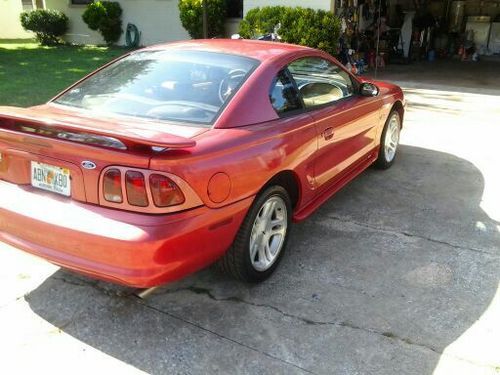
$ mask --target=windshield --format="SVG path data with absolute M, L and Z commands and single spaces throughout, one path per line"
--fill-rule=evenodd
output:
M 222 107 L 230 99 L 257 64 L 256 60 L 234 55 L 195 51 L 144 51 L 132 54 L 114 63 L 83 81 L 54 101 L 59 104 L 82 108 L 105 114 L 118 114 L 156 119 L 210 124 L 214 121 Z

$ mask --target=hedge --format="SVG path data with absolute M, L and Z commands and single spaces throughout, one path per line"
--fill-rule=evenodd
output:
M 267 6 L 260 8 L 255 8 L 250 10 L 240 24 L 239 34 L 244 38 L 253 38 L 266 33 L 272 32 L 275 25 L 281 22 L 281 28 L 279 34 L 284 42 L 302 45 L 311 47 L 321 49 L 331 54 L 337 54 L 338 42 L 341 30 L 341 24 L 340 19 L 331 12 L 322 10 L 315 10 L 310 8 L 277 6 Z
M 59 11 L 53 10 L 38 9 L 36 10 L 22 12 L 20 15 L 20 20 L 22 27 L 26 30 L 34 32 L 37 40 L 41 45 L 53 45 L 60 42 L 60 37 L 65 34 L 68 29 L 68 17 L 63 13 Z
M 89 3 L 82 15 L 83 21 L 87 24 L 90 29 L 99 31 L 108 45 L 116 43 L 119 39 L 123 31 L 122 28 L 122 22 L 121 18 L 122 12 L 122 8 L 118 2 L 106 1 L 94 1 L 96 2 Z

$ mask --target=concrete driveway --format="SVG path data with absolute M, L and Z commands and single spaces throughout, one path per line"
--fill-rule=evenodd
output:
M 121 288 L 74 275 L 5 245 L 0 246 L 0 373 L 81 373 L 110 371 L 114 373 L 193 374 L 218 373 L 279 374 L 309 373 L 324 374 L 500 374 L 500 151 L 500 96 L 464 93 L 459 87 L 444 90 L 428 89 L 414 81 L 406 91 L 409 104 L 399 157 L 393 168 L 384 172 L 370 169 L 338 194 L 307 221 L 295 226 L 286 257 L 273 277 L 261 285 L 246 285 L 235 282 L 209 269 L 177 283 L 163 287 L 145 301 L 123 295 Z

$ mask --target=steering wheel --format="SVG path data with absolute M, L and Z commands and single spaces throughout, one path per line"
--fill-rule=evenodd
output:
M 240 82 L 242 77 L 243 77 L 248 73 L 242 69 L 234 69 L 229 72 L 226 77 L 221 80 L 218 92 L 220 103 L 224 103 L 238 85 Z

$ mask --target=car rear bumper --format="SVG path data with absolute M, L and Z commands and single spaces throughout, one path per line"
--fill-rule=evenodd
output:
M 130 286 L 144 288 L 175 280 L 194 272 L 212 263 L 229 248 L 254 197 L 218 209 L 211 209 L 204 206 L 178 213 L 163 215 L 151 215 L 127 212 L 78 202 L 52 194 L 0 181 L 0 240 L 66 268 L 101 279 Z

